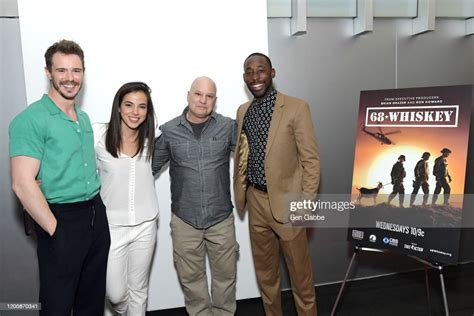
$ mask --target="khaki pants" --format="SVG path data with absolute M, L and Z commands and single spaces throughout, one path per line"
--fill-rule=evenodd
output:
M 316 315 L 316 302 L 313 278 L 313 272 L 305 228 L 295 228 L 275 221 L 272 215 L 267 193 L 258 190 L 250 186 L 247 191 L 247 198 L 249 213 L 249 222 L 252 251 L 257 280 L 261 293 L 266 315 L 277 316 L 282 316 L 280 277 L 280 249 L 281 249 L 288 268 L 295 304 L 298 315 Z
M 173 245 L 173 256 L 179 279 L 184 293 L 186 309 L 189 315 L 234 315 L 236 310 L 236 262 L 238 254 L 238 246 L 235 235 L 234 217 L 232 213 L 225 220 L 206 229 L 197 229 L 186 223 L 173 214 L 170 223 Z M 209 293 L 206 271 L 206 252 L 209 260 L 211 273 L 211 299 Z

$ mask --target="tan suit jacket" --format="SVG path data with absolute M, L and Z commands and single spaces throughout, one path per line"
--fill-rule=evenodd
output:
M 310 111 L 308 104 L 302 100 L 278 92 L 270 126 L 268 139 L 266 147 L 265 162 L 264 166 L 271 212 L 276 221 L 286 224 L 289 220 L 288 211 L 289 199 L 302 194 L 314 198 L 318 190 L 320 177 L 320 166 L 319 153 Z M 234 163 L 234 188 L 236 207 L 242 215 L 246 205 L 248 145 L 246 136 L 243 130 L 243 120 L 252 100 L 241 105 L 237 112 L 238 129 Z

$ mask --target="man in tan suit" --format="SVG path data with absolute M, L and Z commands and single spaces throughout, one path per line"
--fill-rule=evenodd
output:
M 272 83 L 275 73 L 270 60 L 267 56 L 259 53 L 253 53 L 245 59 L 243 78 L 254 99 L 240 106 L 237 113 L 238 132 L 235 154 L 234 181 L 235 202 L 238 210 L 242 215 L 246 205 L 249 211 L 249 226 L 254 264 L 266 315 L 282 315 L 279 262 L 281 249 L 288 267 L 296 308 L 299 315 L 316 315 L 316 304 L 312 268 L 305 228 L 293 227 L 289 224 L 288 196 L 309 196 L 314 198 L 318 189 L 320 172 L 319 155 L 309 107 L 307 103 L 299 99 L 282 94 L 274 89 Z

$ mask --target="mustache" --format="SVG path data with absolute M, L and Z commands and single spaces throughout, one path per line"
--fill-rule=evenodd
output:
M 67 80 L 65 81 L 60 81 L 60 84 L 65 85 L 79 85 L 79 82 L 72 80 Z

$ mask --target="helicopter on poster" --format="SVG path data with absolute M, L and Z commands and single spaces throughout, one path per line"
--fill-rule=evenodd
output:
M 379 132 L 372 132 L 367 130 L 364 125 L 361 125 L 361 129 L 363 132 L 379 141 L 380 141 L 381 145 L 396 145 L 394 144 L 396 143 L 386 136 L 400 133 L 402 131 L 398 130 L 392 131 L 384 133 L 381 127 L 377 127 L 378 131 Z

